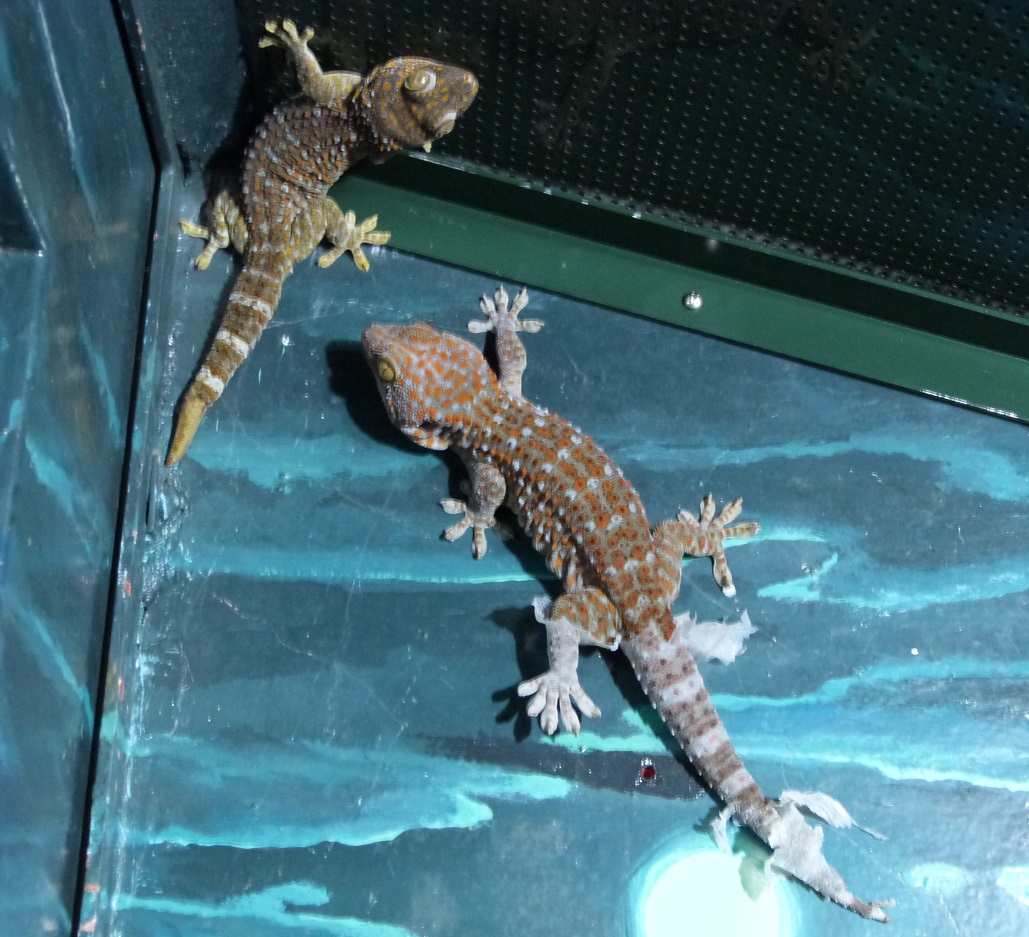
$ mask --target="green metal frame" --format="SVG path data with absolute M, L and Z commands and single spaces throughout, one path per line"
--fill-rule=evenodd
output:
M 396 248 L 494 275 L 510 283 L 530 285 L 982 410 L 1013 419 L 1029 420 L 1029 325 L 1017 317 L 790 256 L 776 250 L 720 238 L 680 224 L 547 191 L 434 160 L 404 158 L 348 176 L 331 193 L 341 204 L 363 216 L 378 213 Z M 683 299 L 693 293 L 701 298 L 699 309 L 688 308 Z

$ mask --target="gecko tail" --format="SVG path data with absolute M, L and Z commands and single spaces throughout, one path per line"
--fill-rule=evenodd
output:
M 251 352 L 277 307 L 284 278 L 292 271 L 291 262 L 284 252 L 256 251 L 251 245 L 245 258 L 243 269 L 235 281 L 225 314 L 202 363 L 182 398 L 173 436 L 165 462 L 168 467 L 176 464 L 185 454 L 207 409 L 219 399 L 232 376 Z
M 169 467 L 173 466 L 183 457 L 192 441 L 202 418 L 210 405 L 197 392 L 195 385 L 191 385 L 184 396 L 176 420 L 174 430 L 165 461 L 165 465 Z
M 868 919 L 885 922 L 889 919 L 882 909 L 892 902 L 862 902 L 851 893 L 837 871 L 829 865 L 822 853 L 823 829 L 806 823 L 804 812 L 834 826 L 844 828 L 856 825 L 845 809 L 830 796 L 813 792 L 786 791 L 779 800 L 768 799 L 739 757 L 703 683 L 690 647 L 698 625 L 687 619 L 674 620 L 666 609 L 667 621 L 655 621 L 621 644 L 650 700 L 669 727 L 704 782 L 726 805 L 712 828 L 716 843 L 727 848 L 726 825 L 730 818 L 752 831 L 773 850 L 767 864 L 789 874 L 822 896 Z M 730 654 L 739 653 L 736 644 L 754 630 L 748 618 L 728 626 L 732 637 Z M 725 658 L 720 647 L 717 656 Z
M 806 822 L 802 809 L 837 828 L 845 828 L 857 825 L 844 808 L 830 796 L 814 792 L 785 791 L 779 800 L 767 799 L 757 815 L 753 809 L 740 809 L 738 805 L 729 805 L 719 814 L 713 834 L 721 846 L 726 844 L 725 826 L 728 819 L 735 815 L 741 823 L 752 829 L 773 850 L 767 864 L 793 877 L 823 897 L 867 919 L 884 923 L 891 921 L 883 909 L 894 905 L 893 900 L 864 902 L 851 893 L 840 875 L 828 862 L 821 851 L 825 831 Z M 883 839 L 879 834 L 866 830 L 872 836 Z

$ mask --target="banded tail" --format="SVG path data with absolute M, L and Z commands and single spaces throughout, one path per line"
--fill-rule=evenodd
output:
M 866 918 L 882 922 L 890 921 L 882 909 L 894 902 L 862 902 L 848 890 L 841 876 L 828 864 L 821 851 L 823 830 L 807 824 L 798 807 L 804 807 L 836 826 L 851 826 L 854 822 L 840 805 L 824 794 L 786 792 L 779 801 L 767 798 L 740 759 L 714 706 L 684 636 L 677 634 L 666 640 L 659 627 L 648 627 L 621 645 L 647 695 L 706 784 L 725 804 L 715 838 L 724 838 L 724 823 L 733 815 L 772 849 L 771 864 L 793 876 L 822 896 Z
M 244 266 L 236 280 L 221 324 L 201 365 L 183 395 L 165 464 L 171 466 L 177 463 L 186 452 L 206 411 L 221 395 L 232 376 L 251 351 L 277 308 L 284 280 L 293 268 L 286 251 L 256 250 L 250 244 L 245 256 Z

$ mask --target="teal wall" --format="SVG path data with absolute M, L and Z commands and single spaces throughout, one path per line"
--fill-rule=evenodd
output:
M 74 909 L 99 672 L 117 532 L 118 509 L 155 180 L 155 173 L 114 12 L 101 0 L 38 0 L 0 4 L 0 329 L 0 805 L 0 915 L 4 933 L 22 935 L 69 933 Z

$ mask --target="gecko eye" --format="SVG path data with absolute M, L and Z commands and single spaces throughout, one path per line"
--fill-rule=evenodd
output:
M 404 80 L 404 88 L 412 93 L 425 94 L 434 90 L 437 78 L 435 72 L 429 69 L 420 69 L 407 76 Z
M 396 378 L 396 371 L 394 365 L 388 359 L 379 357 L 376 362 L 376 371 L 380 380 L 386 383 L 393 382 Z

